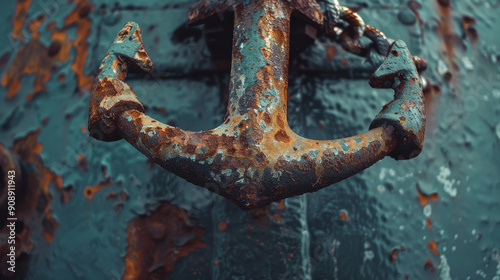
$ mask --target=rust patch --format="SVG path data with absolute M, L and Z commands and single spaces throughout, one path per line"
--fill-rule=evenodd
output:
M 52 242 L 54 238 L 56 232 L 59 226 L 59 224 L 55 219 L 52 214 L 52 212 L 50 212 L 44 218 L 42 222 L 42 225 L 44 229 L 43 234 L 44 238 L 49 242 Z
M 273 214 L 272 214 L 268 217 L 271 217 L 269 218 L 279 223 L 283 222 L 282 221 L 282 218 L 280 214 L 276 213 L 275 213 Z
M 390 254 L 390 258 L 392 262 L 396 262 L 397 258 L 396 257 L 399 251 L 400 250 L 396 248 L 396 249 L 391 250 Z
M 349 219 L 348 215 L 346 211 L 341 211 L 339 214 L 340 218 L 344 221 L 348 221 Z
M 88 162 L 86 156 L 82 154 L 80 154 L 79 156 L 78 154 L 76 165 L 77 167 L 86 172 L 87 170 L 88 172 Z
M 40 39 L 39 28 L 45 19 L 44 15 L 29 22 L 26 27 L 29 31 L 31 35 L 31 40 L 20 47 L 12 62 L 2 76 L 1 85 L 8 88 L 6 98 L 12 98 L 21 88 L 20 78 L 26 74 L 35 74 L 34 89 L 27 97 L 28 102 L 38 93 L 46 89 L 45 85 L 51 76 L 54 64 L 64 62 L 69 59 L 71 46 L 75 48 L 75 56 L 71 68 L 75 73 L 77 81 L 77 85 L 80 90 L 90 90 L 93 82 L 93 75 L 84 75 L 83 73 L 88 51 L 88 44 L 86 41 L 90 33 L 91 22 L 87 15 L 89 11 L 93 10 L 94 6 L 90 4 L 88 0 L 72 0 L 77 6 L 65 19 L 64 26 L 60 29 L 54 29 L 54 23 L 48 24 L 48 28 L 52 30 L 51 41 L 48 47 L 41 43 Z M 24 1 L 19 1 L 14 18 L 12 35 L 14 40 L 23 39 L 22 35 L 22 29 L 28 8 L 32 0 L 26 0 Z M 77 36 L 74 41 L 67 39 L 67 31 L 72 25 L 77 25 Z
M 416 107 L 416 105 L 413 101 L 407 100 L 405 100 L 401 103 L 400 108 L 400 109 L 405 110 L 410 110 L 410 108 L 415 107 Z
M 108 178 L 107 180 L 99 182 L 96 186 L 87 186 L 84 190 L 84 194 L 87 199 L 92 199 L 93 195 L 97 192 L 101 190 L 103 188 L 112 184 L 113 182 L 112 180 Z
M 430 259 L 426 259 L 425 263 L 424 264 L 424 269 L 429 270 L 429 269 L 434 270 L 434 266 L 431 260 Z
M 16 3 L 16 10 L 13 19 L 12 26 L 13 24 L 12 39 L 15 40 L 19 40 L 19 39 L 23 40 L 25 39 L 22 33 L 22 28 L 28 12 L 30 6 L 32 2 L 32 0 L 17 0 Z
M 189 143 L 189 144 L 186 145 L 186 147 L 185 152 L 190 154 L 194 154 L 196 151 L 196 147 L 198 146 Z
M 277 203 L 277 209 L 280 210 L 285 210 L 286 208 L 284 201 L 285 200 L 279 200 Z
M 225 231 L 227 227 L 227 223 L 226 220 L 224 220 L 220 222 L 218 226 L 219 231 L 223 232 L 224 231 Z
M 59 225 L 53 216 L 50 207 L 53 198 L 50 189 L 51 185 L 55 187 L 63 203 L 69 202 L 72 194 L 72 188 L 63 188 L 63 179 L 45 166 L 40 155 L 43 147 L 37 138 L 41 130 L 40 128 L 35 131 L 27 134 L 25 137 L 15 140 L 13 145 L 10 149 L 14 158 L 25 166 L 30 166 L 19 171 L 16 175 L 16 186 L 18 195 L 16 198 L 16 215 L 19 221 L 25 222 L 25 227 L 28 228 L 30 223 L 41 222 L 42 234 L 49 242 L 52 241 Z M 7 210 L 7 207 L 1 207 L 2 211 Z M 0 144 L 0 151 L 3 147 Z
M 284 123 L 283 118 L 281 114 L 277 114 L 276 119 L 276 123 L 278 127 L 283 129 L 284 127 Z
M 328 46 L 326 49 L 326 57 L 328 61 L 330 61 L 336 56 L 337 52 L 337 48 L 334 46 Z
M 88 15 L 95 7 L 91 5 L 89 0 L 72 0 L 79 5 L 65 18 L 64 30 L 70 26 L 75 25 L 77 26 L 77 36 L 73 44 L 75 51 L 75 57 L 71 68 L 75 73 L 77 81 L 77 86 L 79 90 L 90 90 L 93 82 L 93 74 L 85 75 L 84 72 L 85 65 L 88 53 L 89 45 L 87 42 L 87 38 L 89 37 L 91 29 L 91 21 Z
M 126 26 L 118 33 L 117 38 L 120 41 L 124 41 L 126 37 L 130 34 L 130 29 L 131 31 L 132 26 Z
M 263 115 L 263 119 L 266 125 L 270 125 L 272 124 L 272 120 L 271 115 L 267 112 L 266 111 Z
M 61 84 L 63 84 L 65 81 L 66 75 L 64 73 L 60 73 L 62 74 L 58 75 L 58 79 Z
M 187 211 L 167 203 L 164 203 L 149 216 L 140 216 L 130 221 L 127 230 L 127 246 L 125 259 L 125 269 L 122 279 L 132 280 L 133 279 L 165 279 L 169 272 L 173 271 L 175 264 L 181 259 L 198 249 L 206 246 L 201 240 L 206 230 L 196 225 L 192 225 L 192 221 L 188 217 Z
M 419 201 L 422 206 L 423 206 L 430 202 L 431 201 L 437 201 L 438 199 L 438 193 L 436 192 L 430 194 L 426 194 L 421 191 L 419 186 L 420 185 L 416 184 L 416 188 L 418 196 Z
M 463 32 L 466 34 L 466 38 L 470 41 L 475 44 L 477 44 L 479 35 L 477 30 L 472 26 L 476 24 L 476 19 L 472 17 L 468 16 L 462 16 L 462 19 L 461 24 Z
M 34 40 L 29 43 L 22 46 L 15 56 L 13 61 L 4 73 L 2 77 L 1 84 L 4 87 L 8 87 L 6 97 L 11 99 L 22 87 L 20 80 L 21 76 L 25 74 L 35 74 L 35 78 L 33 86 L 34 88 L 32 92 L 26 97 L 28 101 L 32 99 L 35 94 L 45 90 L 45 83 L 49 80 L 51 68 L 54 62 L 48 55 L 47 49 L 38 40 Z
M 439 255 L 440 254 L 438 250 L 437 252 L 437 247 L 438 243 L 435 241 L 429 241 L 428 243 L 428 247 L 430 251 L 436 255 Z
M 274 135 L 274 139 L 277 141 L 287 143 L 291 141 L 291 139 L 286 132 L 282 129 L 281 129 Z
M 461 39 L 457 35 L 454 31 L 453 26 L 454 21 L 452 11 L 452 5 L 448 2 L 450 1 L 436 0 L 436 6 L 438 11 L 440 15 L 439 20 L 439 24 L 436 30 L 437 34 L 441 35 L 442 39 L 443 46 L 442 48 L 446 57 L 447 62 L 450 72 L 444 74 L 451 80 L 454 77 L 456 77 L 457 71 L 456 67 L 458 67 L 459 63 L 457 63 L 454 56 L 455 52 L 455 46 L 463 44 Z M 458 80 L 456 78 L 453 80 L 453 84 L 458 90 Z

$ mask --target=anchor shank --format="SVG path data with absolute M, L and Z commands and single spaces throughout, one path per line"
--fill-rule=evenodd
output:
M 288 82 L 288 61 L 290 21 L 291 8 L 288 2 L 281 0 L 254 0 L 252 1 L 242 1 L 235 6 L 235 19 L 233 43 L 229 106 L 228 105 L 229 115 L 236 116 L 244 116 L 254 109 L 257 114 L 266 112 L 273 115 L 279 112 L 286 113 L 286 101 Z

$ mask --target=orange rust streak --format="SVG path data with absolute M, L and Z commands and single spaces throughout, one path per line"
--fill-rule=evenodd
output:
M 347 221 L 349 220 L 347 213 L 345 211 L 341 211 L 339 214 L 339 216 L 340 216 L 342 220 Z
M 59 224 L 54 218 L 52 215 L 52 213 L 50 211 L 45 218 L 44 224 L 44 228 L 43 235 L 47 241 L 52 242 L 54 238 L 56 232 L 59 226 Z
M 428 227 L 428 228 L 432 228 L 432 221 L 429 217 L 427 220 L 426 218 L 426 223 Z
M 59 51 L 55 54 L 54 59 L 59 62 L 66 62 L 70 57 L 70 50 L 73 43 L 73 40 L 68 40 L 67 37 L 67 32 L 64 27 L 63 29 L 59 30 L 58 29 L 54 30 L 51 36 L 51 41 L 52 39 L 53 43 L 58 43 L 60 47 Z
M 426 108 L 426 127 L 427 131 L 433 131 L 435 127 L 435 99 L 439 96 L 440 92 L 438 91 L 438 87 L 436 86 L 431 85 L 431 87 L 429 91 L 428 92 L 424 92 L 424 96 Z M 430 83 L 430 81 L 427 82 Z
M 13 17 L 13 23 L 12 39 L 16 40 L 20 39 L 24 39 L 24 37 L 22 33 L 22 28 L 28 12 L 30 6 L 32 2 L 32 0 L 17 0 L 16 3 L 16 9 L 15 13 Z
M 43 146 L 42 144 L 38 142 L 34 148 L 34 152 L 38 154 L 40 154 L 41 150 L 42 152 Z
M 432 261 L 429 259 L 427 259 L 424 264 L 424 268 L 429 269 L 434 267 Z
M 417 183 L 416 188 L 420 204 L 423 206 L 430 202 L 431 201 L 437 201 L 438 199 L 438 193 L 436 192 L 430 194 L 426 194 L 422 192 L 421 191 Z
M 439 255 L 439 251 L 437 251 L 437 242 L 435 241 L 429 241 L 428 243 L 428 247 L 430 251 L 436 255 Z
M 49 234 L 50 233 L 44 231 L 43 234 L 44 238 L 48 241 L 50 242 L 54 240 L 53 239 L 54 237 Z
M 279 223 L 283 222 L 282 221 L 282 219 L 281 215 L 280 215 L 276 213 L 269 216 L 269 217 Z
M 88 53 L 88 47 L 87 38 L 89 37 L 91 30 L 91 21 L 87 14 L 95 9 L 94 5 L 89 4 L 87 0 L 74 0 L 78 4 L 74 11 L 65 18 L 65 28 L 74 24 L 77 24 L 77 37 L 74 43 L 75 51 L 76 49 L 75 59 L 71 67 L 77 78 L 77 85 L 79 89 L 83 89 L 90 90 L 93 82 L 93 76 L 84 74 L 85 63 Z
M 47 16 L 43 15 L 31 20 L 28 24 L 28 29 L 31 35 L 34 40 L 38 40 L 40 37 L 39 28 L 41 24 L 45 21 L 46 17 Z
M 281 200 L 276 202 L 277 204 L 277 209 L 280 210 L 285 210 L 286 206 L 285 205 L 284 200 Z
M 445 53 L 446 51 L 447 61 L 448 67 L 452 75 L 452 83 L 454 87 L 458 89 L 458 81 L 456 77 L 454 52 L 455 54 L 455 40 L 454 40 L 457 36 L 453 29 L 453 23 L 452 6 L 451 2 L 447 5 L 441 5 L 438 0 L 436 0 L 437 9 L 440 15 L 440 24 L 437 28 L 437 33 L 442 36 L 443 46 Z
M 38 141 L 38 136 L 41 131 L 40 127 L 36 131 L 32 132 L 27 135 L 22 139 L 16 140 L 12 148 L 10 149 L 15 153 L 20 153 L 23 160 L 28 163 L 34 163 L 38 156 L 37 153 L 33 152 L 38 144 L 40 144 Z
M 108 179 L 105 181 L 99 182 L 98 185 L 97 185 L 93 187 L 91 186 L 87 186 L 84 191 L 84 194 L 86 198 L 91 199 L 95 193 L 102 189 L 103 187 L 111 185 L 114 182 L 110 179 Z
M 227 222 L 224 220 L 220 222 L 218 226 L 218 229 L 221 231 L 225 231 L 227 227 Z
M 47 48 L 41 44 L 41 42 L 37 40 L 33 40 L 27 44 L 22 46 L 16 55 L 12 63 L 4 73 L 1 81 L 2 87 L 8 87 L 7 94 L 7 98 L 12 98 L 21 88 L 20 77 L 25 74 L 35 74 L 34 89 L 32 93 L 30 93 L 27 99 L 30 100 L 37 93 L 45 89 L 44 85 L 50 77 L 51 68 L 53 64 L 53 60 L 48 57 L 47 52 Z
M 396 262 L 397 259 L 396 256 L 399 251 L 398 249 L 395 249 L 391 250 L 391 254 L 390 252 L 392 262 Z
M 327 60 L 330 61 L 336 56 L 337 52 L 337 50 L 335 46 L 329 46 L 327 47 L 326 56 Z
M 64 73 L 62 73 L 58 76 L 58 81 L 59 79 L 60 83 L 64 83 L 66 76 Z
M 424 26 L 424 22 L 418 11 L 421 7 L 419 3 L 415 1 L 410 1 L 408 4 L 408 6 L 412 11 L 415 15 L 420 28 L 421 29 L 423 30 Z M 425 34 L 426 33 L 422 32 L 422 39 L 425 40 Z

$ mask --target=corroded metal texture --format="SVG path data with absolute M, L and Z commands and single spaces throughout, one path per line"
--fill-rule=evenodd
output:
M 18 271 L 22 270 L 33 247 L 30 237 L 32 231 L 42 235 L 48 242 L 52 241 L 60 225 L 56 220 L 50 207 L 53 199 L 49 186 L 53 182 L 61 197 L 61 203 L 68 203 L 73 193 L 73 188 L 62 189 L 62 178 L 46 167 L 39 154 L 44 146 L 37 141 L 40 130 L 38 130 L 15 142 L 13 146 L 8 149 L 0 144 L 0 174 L 5 175 L 0 184 L 0 226 L 2 233 L 11 221 L 6 218 L 15 218 L 16 228 L 15 243 L 7 243 L 7 238 L 0 237 L 0 261 L 5 262 L 9 259 L 7 253 L 11 245 L 15 245 L 15 257 L 18 264 Z M 15 275 L 7 270 L 7 266 L 2 266 L 0 270 L 2 280 Z M 15 203 L 12 208 L 8 208 L 8 191 L 10 192 L 9 196 L 15 195 Z M 14 184 L 8 184 L 8 171 L 14 171 Z
M 168 273 L 174 270 L 177 261 L 199 248 L 203 248 L 207 246 L 201 240 L 206 230 L 194 224 L 189 219 L 187 211 L 164 202 L 154 213 L 149 216 L 140 216 L 130 222 L 127 228 L 127 239 L 128 245 L 125 258 L 125 269 L 122 280 L 155 279 L 165 279 Z
M 339 42 L 343 49 L 350 53 L 367 58 L 372 64 L 378 66 L 386 55 L 389 47 L 394 40 L 386 38 L 384 33 L 372 26 L 365 24 L 362 18 L 354 11 L 347 7 L 341 6 L 336 1 L 326 0 L 325 20 L 323 28 L 326 34 Z M 410 56 L 419 74 L 427 69 L 427 61 L 423 58 Z M 372 42 L 367 45 L 363 45 L 359 39 L 364 36 Z M 338 25 L 339 21 L 343 21 L 348 25 L 341 29 Z M 403 63 L 410 63 L 408 60 Z
M 240 1 L 245 5 L 252 1 L 226 0 L 203 0 L 191 5 L 193 6 L 189 9 L 188 18 L 188 24 L 200 24 L 205 23 L 208 21 L 221 18 L 226 11 L 234 12 L 234 8 Z M 293 10 L 299 14 L 300 16 L 317 25 L 322 25 L 323 21 L 323 15 L 320 7 L 316 1 L 304 0 L 295 0 L 289 3 L 293 6 Z
M 370 125 L 370 129 L 381 126 L 392 126 L 396 128 L 396 136 L 398 139 L 398 147 L 390 155 L 397 159 L 407 159 L 415 157 L 422 151 L 424 140 L 426 118 L 424 98 L 422 92 L 422 86 L 417 72 L 415 67 L 405 67 L 412 64 L 411 58 L 406 44 L 402 41 L 395 41 L 389 50 L 388 56 L 384 62 L 373 74 L 370 80 L 371 87 L 389 87 L 394 89 L 394 96 L 395 100 L 386 105 L 380 113 Z
M 234 202 L 243 209 L 251 209 L 285 198 L 315 191 L 358 173 L 389 154 L 398 159 L 408 159 L 408 148 L 415 137 L 408 140 L 407 126 L 418 134 L 419 145 L 410 147 L 412 152 L 414 148 L 422 150 L 425 111 L 418 115 L 411 111 L 412 115 L 402 112 L 402 118 L 381 122 L 389 117 L 383 115 L 376 120 L 371 131 L 353 137 L 329 141 L 319 141 L 303 138 L 292 131 L 288 124 L 286 114 L 287 103 L 290 20 L 291 13 L 298 7 L 299 12 L 317 9 L 315 1 L 302 1 L 292 4 L 286 1 L 253 0 L 234 3 L 235 18 L 229 102 L 223 125 L 208 131 L 192 132 L 164 124 L 144 114 L 144 109 L 132 90 L 124 81 L 129 69 L 152 70 L 152 63 L 145 51 L 137 24 L 130 22 L 121 30 L 101 65 L 91 99 L 89 118 L 89 132 L 95 138 L 106 141 L 115 141 L 122 137 L 148 157 L 166 169 L 190 182 L 208 189 Z M 373 82 L 395 84 L 398 89 L 393 104 L 420 101 L 419 106 L 423 109 L 422 92 L 415 66 L 408 51 L 403 51 L 404 43 L 396 40 L 387 59 L 374 75 Z M 219 2 L 208 5 L 204 2 L 203 11 L 209 14 L 222 9 Z M 399 60 L 394 61 L 391 57 L 398 50 L 400 54 Z M 199 19 L 200 15 L 192 12 L 189 19 Z M 406 94 L 409 89 L 414 96 Z M 395 108 L 393 114 L 399 114 Z
M 10 249 L 6 243 L 6 226 L 0 230 L 0 278 L 36 280 L 53 279 L 77 279 L 114 280 L 129 277 L 144 279 L 454 279 L 495 279 L 499 277 L 500 247 L 500 173 L 500 54 L 498 30 L 500 6 L 496 1 L 421 1 L 339 1 L 358 13 L 367 24 L 384 32 L 385 36 L 404 40 L 412 54 L 427 58 L 426 124 L 424 148 L 419 156 L 409 161 L 382 160 L 357 175 L 316 192 L 285 199 L 251 211 L 244 211 L 226 199 L 164 170 L 125 141 L 107 143 L 89 138 L 87 129 L 90 92 L 100 64 L 112 40 L 128 20 L 140 23 L 148 53 L 156 64 L 152 74 L 130 74 L 126 81 L 137 95 L 148 115 L 170 125 L 193 131 L 207 131 L 221 124 L 226 111 L 219 98 L 228 93 L 230 64 L 214 65 L 209 45 L 202 35 L 207 25 L 184 28 L 189 8 L 196 0 L 109 1 L 104 0 L 14 0 L 2 2 L 0 58 L 0 142 L 23 171 L 16 178 L 18 206 L 29 211 L 19 213 L 16 228 L 16 275 L 6 274 L 5 258 Z M 341 47 L 338 37 L 328 37 L 317 27 L 317 39 L 302 51 L 290 55 L 287 119 L 292 131 L 311 139 L 333 139 L 363 133 L 385 103 L 392 99 L 393 89 L 372 89 L 367 83 L 372 73 L 385 59 L 386 51 L 368 63 L 366 57 L 352 55 Z M 232 24 L 234 11 L 230 10 L 212 19 L 211 26 Z M 26 183 L 32 194 L 43 185 L 39 196 L 22 194 L 20 182 L 31 172 L 39 175 Z M 232 26 L 223 47 L 228 62 L 231 58 Z M 296 47 L 294 21 L 292 14 L 290 48 Z M 146 276 L 126 267 L 129 261 L 135 262 Z M 43 165 L 25 164 L 24 160 L 43 160 Z M 337 35 L 349 24 L 341 21 Z M 43 221 L 50 212 L 55 223 Z M 361 38 L 361 42 L 374 43 L 368 38 Z
M 136 23 L 129 22 L 122 28 L 105 57 L 99 69 L 90 103 L 89 119 L 88 130 L 93 137 L 103 141 L 115 141 L 121 139 L 118 132 L 115 128 L 114 119 L 122 112 L 127 110 L 134 109 L 144 112 L 144 107 L 137 99 L 128 85 L 124 83 L 127 73 L 135 67 L 147 72 L 152 71 L 153 65 L 144 48 L 141 37 L 141 31 Z M 129 69 L 129 65 L 135 66 Z

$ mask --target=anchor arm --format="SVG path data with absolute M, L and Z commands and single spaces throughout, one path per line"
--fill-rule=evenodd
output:
M 270 133 L 263 135 L 262 141 L 257 146 L 249 146 L 246 137 L 225 134 L 223 128 L 202 132 L 190 132 L 161 123 L 136 110 L 129 110 L 120 114 L 116 121 L 122 136 L 126 140 L 142 153 L 164 168 L 194 184 L 204 187 L 232 201 L 245 210 L 265 205 L 277 200 L 315 191 L 347 178 L 365 169 L 386 156 L 397 146 L 397 139 L 393 136 L 393 126 L 375 128 L 365 133 L 352 137 L 330 141 L 318 141 L 300 137 L 287 128 L 290 141 L 285 142 L 278 140 Z
M 394 100 L 385 105 L 381 112 L 375 118 L 371 124 L 370 129 L 381 126 L 393 126 L 395 129 L 395 135 L 399 140 L 398 147 L 389 155 L 396 159 L 409 159 L 417 156 L 422 151 L 424 139 L 426 120 L 426 115 L 425 102 L 419 75 L 415 64 L 405 43 L 400 40 L 396 40 L 390 47 L 385 60 L 376 70 L 372 75 L 369 82 L 372 87 L 379 88 L 392 88 L 394 91 Z
M 99 140 L 108 142 L 120 140 L 121 138 L 115 126 L 114 120 L 118 114 L 126 110 L 134 109 L 144 112 L 144 108 L 135 95 L 133 91 L 124 81 L 129 71 L 132 72 L 140 71 L 151 72 L 153 69 L 153 63 L 147 54 L 142 41 L 141 35 L 141 31 L 137 23 L 132 22 L 128 22 L 120 31 L 105 56 L 98 71 L 97 76 L 92 91 L 89 109 L 89 116 L 88 129 L 91 136 Z

